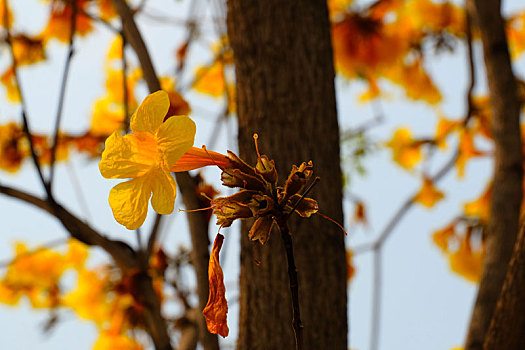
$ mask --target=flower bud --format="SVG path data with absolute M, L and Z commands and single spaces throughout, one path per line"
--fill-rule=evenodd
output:
M 273 160 L 269 160 L 267 156 L 266 155 L 262 155 L 258 160 L 256 165 L 255 168 L 256 172 L 260 174 L 265 180 L 274 185 L 276 184 L 277 180 L 277 172 L 275 168 L 275 164 Z
M 272 198 L 266 195 L 254 194 L 251 199 L 250 203 L 247 203 L 255 217 L 264 215 L 268 213 L 274 209 L 274 202 Z
M 285 187 L 286 197 L 288 198 L 299 192 L 305 185 L 313 174 L 313 164 L 310 160 L 308 163 L 303 162 L 299 167 L 293 165 L 289 176 L 285 183 Z
M 264 216 L 258 218 L 252 226 L 249 232 L 249 240 L 259 240 L 260 244 L 265 244 L 268 240 L 270 236 L 273 224 L 273 219 L 269 216 Z
M 285 211 L 290 212 L 299 200 L 300 201 L 295 210 L 300 216 L 305 217 L 309 217 L 314 214 L 318 212 L 319 207 L 317 201 L 311 198 L 304 198 L 301 200 L 301 196 L 297 194 L 291 197 L 285 207 Z

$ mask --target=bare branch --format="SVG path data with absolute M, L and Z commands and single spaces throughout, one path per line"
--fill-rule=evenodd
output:
M 49 191 L 52 192 L 52 187 L 53 183 L 56 157 L 56 152 L 59 140 L 59 129 L 61 120 L 67 82 L 72 58 L 74 54 L 74 38 L 76 30 L 76 20 L 78 9 L 78 5 L 76 1 L 72 1 L 71 4 L 72 8 L 70 22 L 71 21 L 68 51 L 66 58 L 64 70 L 59 96 L 56 119 L 55 118 L 54 135 L 51 150 L 50 169 L 48 183 Z
M 8 44 L 12 62 L 12 67 L 16 85 L 20 97 L 21 109 L 21 116 L 23 124 L 23 129 L 28 139 L 32 159 L 41 182 L 49 198 L 53 197 L 43 175 L 40 163 L 37 155 L 35 151 L 32 135 L 30 130 L 29 121 L 27 117 L 27 112 L 18 74 L 18 65 L 16 56 L 14 50 L 10 30 L 9 11 L 8 0 L 3 0 L 3 20 L 6 32 L 6 41 Z
M 137 268 L 137 261 L 135 252 L 125 243 L 121 241 L 112 240 L 104 236 L 82 221 L 72 214 L 58 203 L 53 201 L 44 200 L 26 192 L 9 187 L 0 185 L 0 193 L 23 201 L 41 209 L 56 217 L 63 225 L 72 237 L 90 246 L 99 246 L 108 252 L 113 258 L 118 265 L 125 269 Z

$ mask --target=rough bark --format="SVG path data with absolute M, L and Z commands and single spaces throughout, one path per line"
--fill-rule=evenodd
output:
M 525 299 L 523 292 L 525 289 L 525 225 L 522 225 L 505 280 L 502 291 L 495 310 L 494 315 L 485 339 L 484 349 L 489 350 L 502 350 L 525 349 Z
M 495 148 L 494 153 L 494 181 L 491 216 L 487 229 L 485 241 L 485 254 L 482 276 L 466 342 L 466 349 L 481 349 L 502 287 L 518 231 L 520 208 L 522 197 L 522 151 L 519 121 L 520 110 L 515 79 L 512 72 L 507 42 L 504 30 L 504 24 L 500 11 L 500 1 L 492 1 L 474 0 L 473 2 L 481 35 L 492 111 L 492 124 Z
M 260 152 L 275 160 L 279 178 L 284 182 L 292 165 L 311 160 L 321 181 L 310 194 L 319 201 L 320 211 L 342 223 L 342 186 L 339 153 L 339 132 L 336 111 L 334 87 L 334 75 L 329 22 L 326 1 L 270 0 L 263 1 L 228 0 L 228 32 L 235 59 L 237 86 L 237 101 L 239 129 L 239 150 L 242 158 L 254 165 L 256 157 L 252 135 L 258 132 Z M 304 327 L 305 349 L 347 349 L 346 265 L 345 258 L 344 235 L 337 226 L 315 215 L 312 219 L 292 220 L 290 230 L 292 234 L 299 281 L 300 312 Z M 240 313 L 238 349 L 292 349 L 294 345 L 291 302 L 286 260 L 282 242 L 278 232 L 274 231 L 269 241 L 263 246 L 248 239 L 248 223 L 242 226 L 241 241 Z

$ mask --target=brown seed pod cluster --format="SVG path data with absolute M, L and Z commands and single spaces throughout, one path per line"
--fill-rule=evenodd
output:
M 306 198 L 300 194 L 313 175 L 313 165 L 311 161 L 302 163 L 299 167 L 293 166 L 284 186 L 277 186 L 278 177 L 274 161 L 269 159 L 266 155 L 259 155 L 256 165 L 252 167 L 232 152 L 228 151 L 228 157 L 231 162 L 231 167 L 224 168 L 221 177 L 223 185 L 234 188 L 241 188 L 239 192 L 227 197 L 219 197 L 212 200 L 211 205 L 213 212 L 217 217 L 217 224 L 223 227 L 228 227 L 237 219 L 255 218 L 255 221 L 249 233 L 249 239 L 258 240 L 263 244 L 268 241 L 273 224 L 290 216 L 294 211 L 303 217 L 309 217 L 318 211 L 318 203 L 314 199 Z

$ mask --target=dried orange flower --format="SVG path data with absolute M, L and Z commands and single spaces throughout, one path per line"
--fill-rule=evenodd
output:
M 219 253 L 223 243 L 224 235 L 218 234 L 215 240 L 210 257 L 208 273 L 209 275 L 209 286 L 210 286 L 208 303 L 204 309 L 203 313 L 206 319 L 207 326 L 209 331 L 214 334 L 218 334 L 225 338 L 228 335 L 229 331 L 227 324 L 227 316 L 228 308 L 225 296 L 225 289 L 223 272 L 219 262 Z

